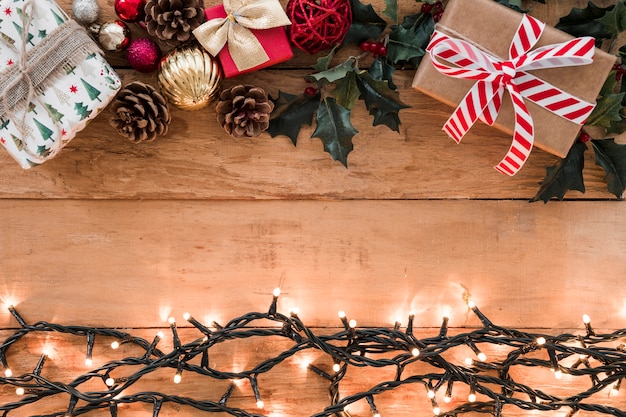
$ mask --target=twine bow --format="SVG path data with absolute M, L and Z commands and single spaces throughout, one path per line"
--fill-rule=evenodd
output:
M 585 65 L 593 63 L 595 40 L 590 37 L 578 38 L 559 44 L 548 45 L 531 51 L 543 33 L 545 24 L 530 16 L 524 15 L 510 46 L 508 60 L 502 60 L 487 53 L 465 40 L 451 38 L 436 30 L 428 47 L 434 67 L 440 72 L 450 77 L 477 80 L 442 128 L 458 143 L 478 119 L 492 126 L 501 108 L 504 90 L 509 91 L 515 114 L 515 125 L 512 144 L 506 155 L 494 169 L 511 176 L 517 173 L 529 156 L 534 143 L 534 123 L 525 103 L 524 98 L 567 120 L 582 125 L 596 106 L 574 96 L 525 71 L 549 68 Z
M 223 5 L 228 17 L 211 19 L 193 30 L 194 36 L 210 54 L 216 56 L 228 42 L 229 51 L 238 70 L 243 71 L 260 65 L 268 61 L 269 57 L 258 40 L 249 29 L 268 29 L 292 24 L 277 0 L 224 0 Z

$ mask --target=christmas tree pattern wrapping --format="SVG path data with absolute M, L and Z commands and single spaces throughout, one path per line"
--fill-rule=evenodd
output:
M 29 90 L 26 101 L 6 110 L 0 117 L 0 142 L 14 159 L 25 169 L 38 165 L 51 158 L 96 116 L 101 112 L 122 86 L 119 77 L 99 53 L 92 52 L 75 64 L 66 61 L 43 83 L 32 94 Z M 69 21 L 67 14 L 52 0 L 0 0 L 0 80 L 6 85 L 7 73 L 22 62 L 23 52 L 28 56 L 37 52 L 36 46 Z M 8 94 L 6 88 L 2 96 Z M 93 50 L 98 50 L 94 43 Z

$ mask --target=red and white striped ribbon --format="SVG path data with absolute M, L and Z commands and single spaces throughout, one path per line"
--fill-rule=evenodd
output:
M 495 57 L 464 40 L 452 38 L 441 32 L 435 31 L 427 48 L 434 66 L 441 73 L 451 77 L 477 80 L 442 128 L 458 143 L 478 119 L 492 126 L 500 110 L 505 89 L 509 92 L 515 112 L 515 126 L 512 144 L 506 155 L 495 168 L 504 174 L 513 175 L 518 172 L 529 156 L 534 142 L 534 125 L 524 99 L 529 100 L 561 117 L 581 125 L 587 120 L 596 105 L 575 97 L 526 71 L 539 69 L 586 65 L 593 63 L 595 40 L 591 37 L 577 38 L 567 42 L 545 46 L 530 51 L 536 45 L 546 25 L 531 16 L 524 15 L 510 46 L 508 61 Z

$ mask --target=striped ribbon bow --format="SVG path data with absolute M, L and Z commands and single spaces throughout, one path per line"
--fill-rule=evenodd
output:
M 539 39 L 545 27 L 544 23 L 528 15 L 524 15 L 510 46 L 508 60 L 503 60 L 486 53 L 467 41 L 452 38 L 436 30 L 427 49 L 435 68 L 441 73 L 451 77 L 477 80 L 443 127 L 445 131 L 458 143 L 478 119 L 492 126 L 501 108 L 504 89 L 509 91 L 515 114 L 515 125 L 512 144 L 506 155 L 495 168 L 504 174 L 513 175 L 518 172 L 530 154 L 534 141 L 534 127 L 532 118 L 524 101 L 525 98 L 566 119 L 582 126 L 596 105 L 575 97 L 525 71 L 531 70 L 592 64 L 596 45 L 592 37 L 577 38 L 564 43 L 545 46 L 531 51 Z

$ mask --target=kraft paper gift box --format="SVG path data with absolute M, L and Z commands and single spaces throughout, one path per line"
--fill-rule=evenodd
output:
M 456 0 L 450 0 L 436 29 L 453 38 L 461 37 L 484 51 L 504 60 L 509 59 L 509 49 L 511 42 L 522 19 L 522 14 L 489 0 L 475 0 L 471 2 Z M 592 64 L 588 65 L 542 69 L 528 72 L 572 95 L 588 102 L 594 103 L 601 88 L 616 61 L 615 57 L 596 48 Z M 565 157 L 576 139 L 582 126 L 563 118 L 525 99 L 525 101 L 534 123 L 535 131 L 535 146 L 560 157 Z M 433 65 L 427 52 L 417 71 L 412 84 L 414 88 L 440 101 L 453 107 L 457 106 L 476 82 L 475 80 L 453 78 L 440 73 Z M 505 91 L 502 107 L 493 126 L 508 134 L 513 135 L 515 116 L 509 94 Z M 569 35 L 547 25 L 534 49 L 547 45 L 562 43 L 574 39 Z M 503 143 L 503 154 L 510 143 Z
M 98 53 L 99 49 L 83 28 L 69 18 L 65 12 L 52 0 L 1 0 L 0 5 L 2 16 L 0 23 L 0 82 L 3 97 L 0 101 L 0 142 L 14 159 L 25 169 L 38 165 L 53 157 L 109 103 L 121 86 L 118 76 L 102 56 Z M 24 70 L 29 76 L 23 76 Z
M 283 26 L 266 29 L 249 29 L 252 34 L 257 38 L 269 59 L 261 64 L 245 69 L 239 69 L 233 59 L 228 42 L 217 55 L 226 78 L 230 78 L 239 75 L 251 72 L 277 64 L 289 60 L 294 56 L 285 30 Z M 228 15 L 223 5 L 220 5 L 205 9 L 205 16 L 207 20 L 226 18 Z M 200 43 L 203 43 L 200 38 Z

